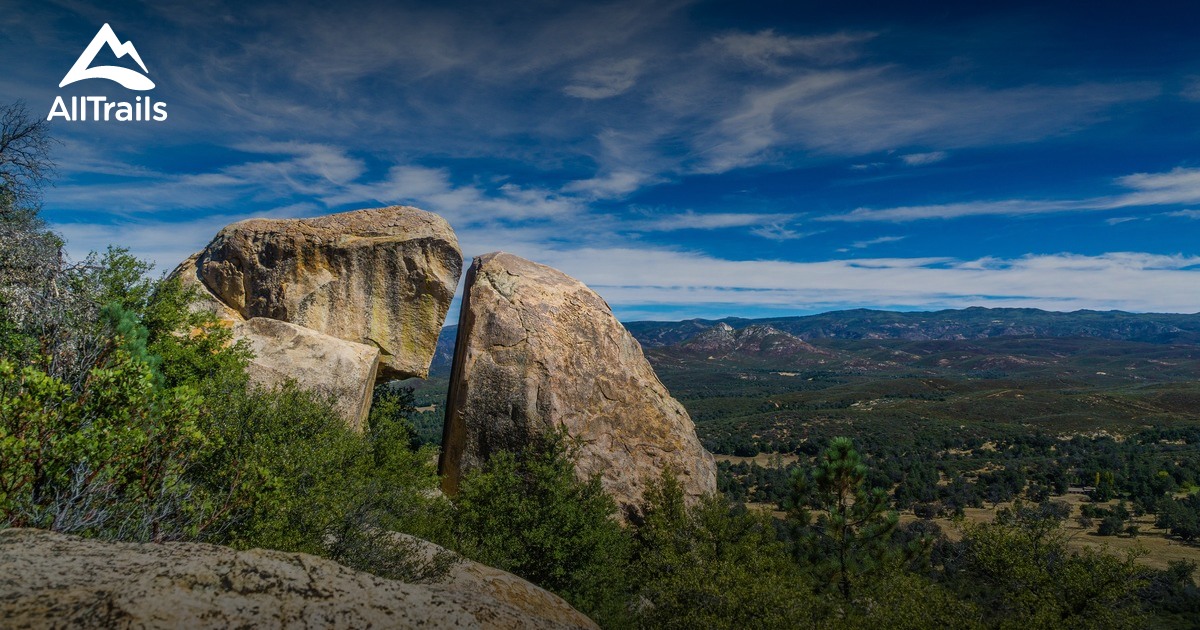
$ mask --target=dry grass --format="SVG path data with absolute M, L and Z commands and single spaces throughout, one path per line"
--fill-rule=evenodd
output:
M 1200 546 L 1181 542 L 1170 537 L 1165 530 L 1154 527 L 1154 517 L 1147 515 L 1134 518 L 1130 522 L 1139 526 L 1140 534 L 1136 538 L 1125 536 L 1111 536 L 1103 537 L 1095 534 L 1095 526 L 1086 531 L 1078 524 L 1081 505 L 1089 501 L 1084 495 L 1072 494 L 1052 499 L 1069 503 L 1072 513 L 1064 525 L 1070 536 L 1068 546 L 1077 549 L 1091 548 L 1119 555 L 1132 551 L 1144 553 L 1137 561 L 1147 567 L 1165 570 L 1171 560 L 1189 560 L 1200 564 Z M 995 518 L 996 510 L 992 508 L 966 508 L 964 512 L 964 520 L 968 522 L 989 522 Z M 933 521 L 938 523 L 949 538 L 955 541 L 961 537 L 961 533 L 952 520 L 947 518 L 937 518 Z M 900 514 L 901 524 L 920 520 L 909 511 Z M 1116 500 L 1102 505 L 1109 507 L 1116 505 Z
M 1156 569 L 1166 569 L 1169 562 L 1177 560 L 1189 560 L 1200 564 L 1200 545 L 1185 543 L 1170 536 L 1167 531 L 1154 526 L 1154 516 L 1148 515 L 1132 518 L 1129 523 L 1138 525 L 1140 533 L 1136 538 L 1128 536 L 1100 536 L 1095 533 L 1095 525 L 1086 531 L 1078 522 L 1082 505 L 1090 501 L 1084 494 L 1070 494 L 1052 498 L 1064 502 L 1071 506 L 1071 515 L 1064 525 L 1070 536 L 1068 546 L 1077 549 L 1091 548 L 1119 555 L 1132 551 L 1142 554 L 1137 561 L 1145 566 Z M 733 463 L 756 463 L 764 468 L 774 466 L 776 456 L 780 457 L 784 465 L 795 463 L 799 458 L 793 454 L 783 455 L 763 453 L 753 457 L 718 455 L 715 460 Z M 996 508 L 965 508 L 964 521 L 976 523 L 989 522 L 995 518 Z M 934 518 L 948 538 L 955 540 L 961 539 L 961 532 L 951 518 Z M 746 503 L 747 507 L 771 513 L 775 517 L 781 519 L 787 515 L 771 503 Z M 919 520 L 911 511 L 900 512 L 900 520 L 902 524 Z M 1100 505 L 1107 507 L 1116 506 L 1117 500 Z M 1001 503 L 998 508 L 1007 507 L 1011 504 Z M 942 480 L 938 485 L 946 485 L 949 480 Z

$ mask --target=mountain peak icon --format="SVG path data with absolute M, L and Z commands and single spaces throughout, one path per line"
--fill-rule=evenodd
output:
M 118 59 L 128 54 L 147 75 L 148 70 L 131 41 L 122 43 L 108 23 L 105 23 L 98 32 L 59 84 L 60 88 L 75 82 L 88 79 L 100 78 L 114 81 L 128 89 L 142 91 L 153 89 L 155 85 L 148 77 L 131 69 L 110 65 L 90 67 L 101 48 L 106 44 Z

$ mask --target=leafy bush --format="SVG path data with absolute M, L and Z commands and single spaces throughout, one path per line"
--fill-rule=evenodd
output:
M 445 558 L 420 559 L 410 542 L 386 534 L 394 529 L 432 536 L 448 530 L 448 502 L 437 497 L 432 450 L 415 451 L 404 416 L 411 412 L 410 398 L 392 394 L 378 405 L 365 436 L 348 429 L 327 400 L 289 384 L 276 389 L 249 388 L 246 368 L 251 355 L 210 312 L 193 308 L 198 293 L 173 279 L 149 280 L 149 266 L 117 248 L 71 265 L 61 253 L 61 244 L 32 213 L 5 213 L 0 218 L 7 240 L 0 242 L 0 378 L 0 524 L 48 528 L 85 535 L 142 540 L 190 539 L 316 553 L 387 576 L 427 580 L 444 571 Z
M 351 431 L 327 399 L 289 384 L 273 390 L 246 389 L 238 379 L 212 382 L 203 392 L 209 399 L 222 401 L 220 406 L 208 410 L 200 425 L 216 446 L 191 472 L 215 496 L 221 496 L 224 527 L 214 541 L 239 547 L 262 547 L 327 556 L 358 569 L 405 579 L 429 579 L 431 570 L 422 563 L 405 565 L 413 549 L 380 532 L 400 531 L 434 538 L 447 529 L 448 504 L 434 492 L 437 482 L 432 450 L 409 450 L 409 434 L 382 417 L 386 409 L 372 410 L 367 435 Z
M 92 369 L 78 393 L 63 381 L 34 366 L 18 368 L 9 360 L 0 360 L 0 520 L 10 526 L 40 527 L 78 534 L 140 540 L 177 539 L 195 537 L 203 526 L 204 512 L 194 502 L 194 488 L 184 475 L 190 462 L 206 451 L 209 445 L 198 426 L 199 397 L 190 387 L 164 388 L 150 362 L 138 359 L 124 347 L 111 348 L 103 364 Z
M 576 478 L 573 461 L 575 447 L 563 433 L 554 433 L 533 442 L 521 453 L 502 452 L 492 457 L 483 468 L 467 473 L 455 498 L 454 539 L 457 550 L 472 559 L 511 572 L 558 594 L 580 610 L 606 624 L 618 623 L 625 616 L 626 568 L 629 556 L 629 537 L 615 519 L 616 505 L 602 490 L 598 476 L 585 480 Z
M 1192 493 L 1181 499 L 1165 499 L 1159 503 L 1156 526 L 1169 530 L 1172 535 L 1177 536 L 1186 542 L 1190 542 L 1200 538 L 1200 494 Z
M 948 576 L 961 599 L 974 602 L 989 613 L 989 624 L 1001 627 L 1054 628 L 1063 627 L 1138 627 L 1143 619 L 1138 593 L 1144 582 L 1144 571 L 1136 566 L 1134 555 L 1121 558 L 1090 549 L 1078 552 L 1067 550 L 1067 536 L 1060 519 L 1019 504 L 1012 509 L 1002 510 L 994 522 L 963 525 L 963 539 L 956 549 L 956 557 L 948 565 Z
M 637 586 L 639 626 L 651 628 L 700 628 L 801 627 L 811 626 L 817 611 L 811 583 L 791 560 L 782 543 L 778 541 L 770 515 L 732 508 L 723 497 L 708 496 L 692 507 L 685 506 L 682 488 L 670 471 L 648 488 L 639 524 L 635 529 L 635 559 L 633 573 Z

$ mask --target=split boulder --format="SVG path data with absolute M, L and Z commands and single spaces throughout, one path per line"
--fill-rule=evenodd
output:
M 288 322 L 345 340 L 377 347 L 380 352 L 380 375 L 386 378 L 425 377 L 462 269 L 462 257 L 453 231 L 441 216 L 410 207 L 397 206 L 348 212 L 307 219 L 250 219 L 226 226 L 195 259 L 194 268 L 197 277 L 218 301 L 244 319 L 262 317 Z
M 507 253 L 494 253 L 476 257 L 467 274 L 448 397 L 440 467 L 445 491 L 454 494 L 465 471 L 482 466 L 496 451 L 520 451 L 535 437 L 560 427 L 581 442 L 576 472 L 584 478 L 599 474 L 604 488 L 627 514 L 640 503 L 647 485 L 670 467 L 690 498 L 716 491 L 714 458 L 701 446 L 687 411 L 666 390 L 643 355 L 641 347 L 615 317 L 603 299 L 580 282 L 556 270 Z
M 224 227 L 205 249 L 184 261 L 173 273 L 184 285 L 194 287 L 202 299 L 194 307 L 214 313 L 222 324 L 231 328 L 235 340 L 244 340 L 255 355 L 248 371 L 253 383 L 272 386 L 291 379 L 303 388 L 333 395 L 339 412 L 356 430 L 363 427 L 377 376 L 389 379 L 427 376 L 441 327 L 458 283 L 462 260 L 454 233 L 440 216 L 414 208 L 398 206 L 349 212 L 308 219 L 250 219 Z

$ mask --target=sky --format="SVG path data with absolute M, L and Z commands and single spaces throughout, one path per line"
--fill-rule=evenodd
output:
M 392 204 L 414 205 L 445 216 L 457 233 L 465 258 L 500 249 L 558 268 L 592 286 L 625 320 L 802 314 L 857 307 L 912 310 L 988 306 L 1196 313 L 1200 307 L 1200 4 L 1189 2 L 710 2 L 293 2 L 0 0 L 0 104 L 22 99 L 34 115 L 47 116 L 56 96 L 101 95 L 124 102 L 143 95 L 168 105 L 162 122 L 51 121 L 58 172 L 43 192 L 43 214 L 66 239 L 72 258 L 117 244 L 169 271 L 230 222 L 251 217 L 303 217 Z M 104 23 L 138 51 L 156 87 L 139 93 L 102 78 L 57 86 Z M 103 49 L 94 62 L 138 69 L 132 58 Z

